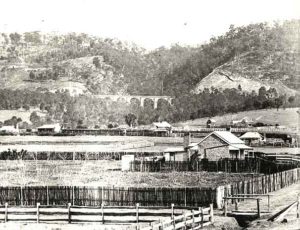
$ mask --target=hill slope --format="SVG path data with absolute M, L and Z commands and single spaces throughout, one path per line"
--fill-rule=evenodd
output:
M 250 120 L 252 120 L 255 122 L 260 122 L 273 125 L 278 124 L 290 128 L 294 129 L 298 127 L 299 129 L 299 113 L 298 115 L 299 108 L 291 108 L 287 109 L 280 109 L 277 111 L 276 109 L 256 110 L 236 113 L 226 114 L 220 116 L 210 117 L 216 121 L 216 125 L 228 125 L 233 120 L 240 120 L 246 117 Z M 176 125 L 185 126 L 200 126 L 205 127 L 206 123 L 209 118 L 205 117 L 199 119 L 191 120 L 184 122 L 177 123 Z
M 279 57 L 283 58 L 287 55 L 283 53 L 277 53 L 270 56 L 263 56 L 257 51 L 253 51 L 244 54 L 233 60 L 218 67 L 211 73 L 200 81 L 195 87 L 194 92 L 198 93 L 206 88 L 210 89 L 212 87 L 224 90 L 225 89 L 236 88 L 241 87 L 242 90 L 250 93 L 254 90 L 257 93 L 263 85 L 267 90 L 274 87 L 279 94 L 295 95 L 297 91 L 288 87 L 288 86 L 282 82 L 291 80 L 289 75 L 281 69 L 282 66 L 278 63 Z M 284 69 L 293 69 L 294 62 L 291 63 L 285 62 Z

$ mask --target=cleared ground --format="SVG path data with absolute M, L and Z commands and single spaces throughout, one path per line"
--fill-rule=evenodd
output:
M 19 161 L 0 161 L 0 186 L 27 185 L 52 185 L 97 186 L 145 187 L 182 187 L 186 186 L 213 187 L 235 181 L 245 180 L 253 177 L 249 174 L 234 174 L 218 173 L 196 172 L 172 172 L 168 173 L 126 172 L 121 172 L 121 162 L 119 161 L 60 161 Z
M 288 108 L 286 109 L 279 109 L 278 111 L 275 109 L 258 110 L 248 111 L 231 114 L 224 114 L 226 115 L 212 117 L 212 119 L 216 120 L 216 125 L 222 125 L 229 124 L 233 120 L 240 120 L 246 117 L 253 120 L 255 122 L 260 122 L 273 125 L 278 124 L 282 126 L 286 126 L 287 128 L 291 128 L 295 129 L 295 128 L 299 127 L 299 115 L 297 112 L 300 108 Z M 175 125 L 182 126 L 206 126 L 206 123 L 209 117 L 202 118 L 193 120 L 189 120 L 185 122 L 178 123 Z

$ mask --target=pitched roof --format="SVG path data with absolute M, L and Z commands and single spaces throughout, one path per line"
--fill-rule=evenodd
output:
M 240 139 L 262 139 L 261 133 L 260 135 L 258 132 L 247 132 L 241 136 Z
M 58 127 L 60 127 L 60 125 L 58 124 L 46 124 L 37 128 L 38 129 L 54 129 Z
M 215 131 L 211 133 L 198 143 L 201 143 L 202 142 L 210 136 L 213 135 L 215 135 L 224 141 L 228 144 L 230 145 L 233 144 L 244 144 L 244 141 L 243 141 L 230 132 L 228 131 Z
M 158 128 L 170 128 L 171 126 L 168 122 L 164 121 L 160 122 L 155 122 L 152 124 Z

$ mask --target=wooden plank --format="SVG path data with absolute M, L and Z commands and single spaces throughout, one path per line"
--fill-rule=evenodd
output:
M 277 222 L 283 218 L 290 210 L 298 204 L 298 201 L 297 201 L 295 202 L 294 202 L 278 212 L 268 219 L 268 221 L 273 221 Z

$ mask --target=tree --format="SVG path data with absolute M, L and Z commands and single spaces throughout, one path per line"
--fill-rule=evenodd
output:
M 19 43 L 21 39 L 21 35 L 17 33 L 11 33 L 9 36 L 11 40 L 12 43 L 14 44 L 18 44 Z
M 36 77 L 33 71 L 30 71 L 29 76 L 30 79 L 33 80 L 36 78 Z
M 126 115 L 125 116 L 125 121 L 128 126 L 132 127 L 135 123 L 137 118 L 134 114 L 130 113 Z
M 242 91 L 242 88 L 240 84 L 238 86 L 238 90 L 241 91 Z
M 288 98 L 288 101 L 291 105 L 295 100 L 295 96 L 291 96 Z
M 24 106 L 23 104 L 23 108 L 27 111 L 30 109 L 29 105 L 25 104 Z
M 283 105 L 284 101 L 283 99 L 285 99 L 281 96 L 277 98 L 276 97 L 274 103 L 277 110 L 278 112 L 279 107 Z
M 30 116 L 30 121 L 31 121 L 33 125 L 37 126 L 40 125 L 41 121 L 41 119 L 37 114 L 36 112 L 32 112 Z
M 259 90 L 258 94 L 260 98 L 266 98 L 267 91 L 265 87 L 263 86 L 259 88 Z
M 97 69 L 98 68 L 100 67 L 100 62 L 98 57 L 94 57 L 93 59 L 93 63 Z

